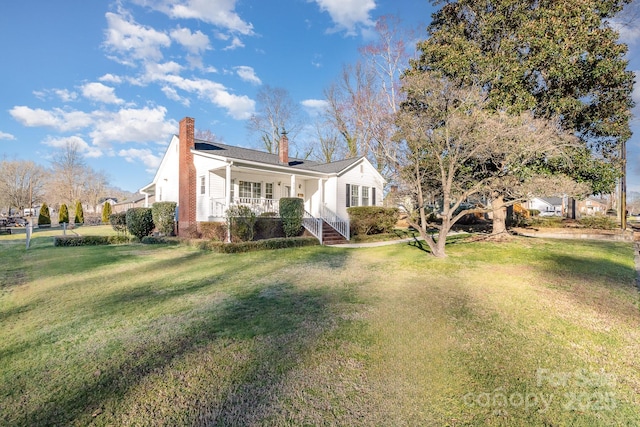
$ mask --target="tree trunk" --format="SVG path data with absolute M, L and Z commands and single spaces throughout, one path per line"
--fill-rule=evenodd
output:
M 494 198 L 491 202 L 493 219 L 492 230 L 492 235 L 498 235 L 503 234 L 507 232 L 506 225 L 506 209 L 504 206 L 504 201 L 503 196 L 499 195 Z

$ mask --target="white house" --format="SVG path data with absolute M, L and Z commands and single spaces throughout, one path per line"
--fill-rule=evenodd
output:
M 559 197 L 533 197 L 528 203 L 528 208 L 538 210 L 541 216 L 563 216 L 563 205 L 564 207 L 563 199 Z
M 322 241 L 322 229 L 330 226 L 349 240 L 349 226 L 347 206 L 382 206 L 384 179 L 365 157 L 355 158 L 328 163 L 323 163 L 288 157 L 288 138 L 284 133 L 279 141 L 279 154 L 272 154 L 257 150 L 198 140 L 194 139 L 194 119 L 187 117 L 180 121 L 179 135 L 173 137 L 152 182 L 139 190 L 148 200 L 178 202 L 178 230 L 185 230 L 202 222 L 224 221 L 227 209 L 233 205 L 247 205 L 258 214 L 266 212 L 278 213 L 279 199 L 285 197 L 298 197 L 304 200 L 305 214 L 305 227 Z

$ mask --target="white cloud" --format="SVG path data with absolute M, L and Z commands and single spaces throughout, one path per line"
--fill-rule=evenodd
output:
M 82 93 L 84 97 L 90 100 L 101 102 L 109 104 L 121 104 L 125 102 L 116 96 L 114 88 L 110 87 L 98 82 L 93 82 L 85 84 L 81 87 Z
M 118 56 L 113 59 L 125 64 L 131 65 L 132 61 L 141 60 L 160 61 L 163 56 L 161 49 L 171 46 L 171 40 L 168 35 L 155 29 L 138 24 L 130 17 L 108 12 L 106 15 L 108 27 L 105 33 L 106 36 L 105 45 L 109 51 L 113 52 Z
M 115 84 L 119 84 L 123 81 L 121 77 L 109 73 L 100 77 L 98 80 L 102 82 Z
M 190 105 L 190 101 L 188 98 L 182 97 L 179 95 L 177 91 L 173 88 L 168 86 L 165 86 L 161 88 L 161 90 L 165 95 L 166 97 L 170 99 L 181 103 L 187 107 L 191 106 Z
M 249 66 L 236 66 L 235 69 L 238 76 L 243 80 L 253 84 L 258 85 L 262 84 L 262 81 L 257 76 L 254 69 Z
M 317 116 L 323 112 L 327 109 L 328 103 L 326 100 L 312 99 L 302 100 L 301 104 L 310 116 Z
M 43 141 L 45 145 L 56 148 L 64 148 L 70 145 L 75 146 L 80 153 L 87 157 L 96 158 L 100 157 L 104 154 L 99 148 L 90 146 L 82 137 L 78 136 L 69 136 L 67 137 L 63 137 L 57 138 L 49 137 Z
M 197 19 L 243 35 L 253 35 L 253 28 L 252 24 L 245 22 L 235 11 L 236 0 L 182 0 L 180 1 L 167 1 L 161 9 L 172 18 L 188 18 Z
M 170 34 L 172 39 L 176 41 L 191 53 L 198 54 L 206 50 L 210 49 L 210 42 L 208 37 L 199 30 L 193 33 L 187 28 L 175 28 Z
M 92 126 L 93 130 L 89 134 L 92 139 L 93 146 L 108 147 L 112 143 L 139 142 L 143 143 L 150 142 L 161 143 L 177 131 L 177 123 L 173 120 L 165 120 L 166 108 L 162 107 L 150 108 L 145 107 L 141 109 L 123 108 L 116 112 L 97 111 L 93 114 L 95 118 Z
M 74 101 L 77 97 L 77 93 L 66 89 L 54 89 L 53 92 L 59 97 L 61 101 L 66 102 Z
M 25 106 L 15 106 L 9 112 L 13 118 L 25 126 L 30 127 L 50 127 L 62 131 L 69 131 L 81 129 L 90 125 L 92 120 L 91 115 L 80 111 L 67 111 L 57 108 L 51 110 L 35 109 Z
M 0 140 L 14 140 L 16 139 L 15 136 L 9 133 L 4 132 L 0 131 Z
M 129 149 L 123 149 L 118 152 L 118 155 L 124 158 L 127 162 L 134 163 L 141 161 L 147 168 L 147 172 L 154 173 L 159 166 L 163 157 L 154 155 L 150 149 L 141 149 L 131 148 Z
M 242 48 L 245 47 L 244 43 L 237 37 L 233 37 L 232 42 L 224 48 L 222 49 L 226 51 L 229 50 L 234 50 L 238 48 Z
M 355 35 L 357 27 L 361 26 L 370 27 L 375 25 L 370 16 L 370 12 L 377 7 L 374 0 L 315 0 L 322 11 L 329 13 L 336 27 L 331 31 L 346 31 L 348 35 Z

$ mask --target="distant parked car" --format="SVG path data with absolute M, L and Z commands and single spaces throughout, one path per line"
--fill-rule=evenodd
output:
M 17 227 L 22 227 L 26 226 L 27 222 L 24 218 L 19 217 L 9 218 L 9 222 L 12 223 L 12 226 Z

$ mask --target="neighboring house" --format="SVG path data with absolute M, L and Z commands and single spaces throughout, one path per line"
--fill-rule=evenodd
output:
M 146 205 L 150 206 L 153 200 L 178 202 L 178 234 L 202 222 L 222 222 L 229 207 L 236 205 L 246 205 L 258 214 L 266 212 L 278 214 L 279 199 L 285 197 L 298 197 L 304 200 L 305 214 L 305 227 L 322 241 L 322 229 L 330 226 L 349 240 L 349 226 L 347 208 L 351 206 L 382 206 L 384 179 L 365 157 L 326 163 L 288 157 L 288 139 L 285 133 L 280 138 L 278 154 L 272 154 L 261 151 L 194 139 L 194 119 L 187 117 L 180 121 L 179 135 L 173 137 L 152 182 L 138 191 L 147 197 Z
M 148 195 L 142 195 L 142 196 L 130 199 L 128 199 L 118 203 L 112 204 L 112 213 L 117 213 L 126 212 L 128 209 L 136 207 L 143 207 L 150 206 L 154 201 L 153 196 L 149 197 Z
M 583 200 L 577 202 L 577 208 L 581 215 L 591 216 L 596 215 L 605 215 L 607 211 L 608 201 L 606 200 L 594 197 L 588 197 L 587 199 Z
M 539 211 L 541 216 L 563 216 L 563 199 L 559 197 L 533 197 L 528 203 L 528 209 L 533 209 Z

